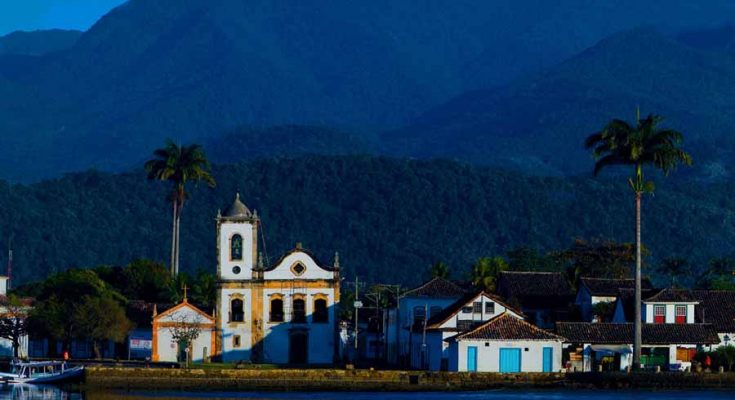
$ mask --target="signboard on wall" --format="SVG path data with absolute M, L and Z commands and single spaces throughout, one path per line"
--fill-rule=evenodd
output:
M 131 337 L 130 340 L 130 349 L 133 350 L 151 350 L 152 348 L 152 340 L 148 339 Z

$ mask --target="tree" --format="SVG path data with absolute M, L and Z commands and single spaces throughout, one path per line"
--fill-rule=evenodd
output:
M 124 323 L 124 310 L 120 319 L 119 310 L 126 300 L 121 294 L 109 286 L 93 270 L 72 269 L 61 273 L 53 275 L 41 284 L 34 306 L 28 317 L 28 329 L 30 333 L 62 341 L 64 350 L 69 351 L 72 339 L 89 339 L 102 338 L 114 340 L 118 339 L 117 333 L 107 331 L 107 338 L 97 332 L 104 331 L 106 325 L 112 325 L 119 329 L 119 334 L 126 335 L 131 325 Z M 88 314 L 83 314 L 80 309 L 88 308 L 92 311 Z
M 521 246 L 511 250 L 506 253 L 510 270 L 517 271 L 544 271 L 553 272 L 562 270 L 564 265 L 563 260 L 559 257 L 558 253 L 553 252 L 548 254 L 542 254 L 537 249 L 525 246 Z
M 172 278 L 171 274 L 163 264 L 149 260 L 139 259 L 134 261 L 124 268 L 122 272 L 125 287 L 120 289 L 125 296 L 130 299 L 143 300 L 147 302 L 167 302 L 171 300 L 167 295 L 167 290 L 171 284 Z
M 485 291 L 492 292 L 496 289 L 497 278 L 500 272 L 508 270 L 508 265 L 504 258 L 500 257 L 484 257 L 477 260 L 476 262 L 472 267 L 471 276 L 471 280 L 474 286 Z
M 733 365 L 735 365 L 735 346 L 731 345 L 726 345 L 722 346 L 719 346 L 715 351 L 718 361 L 721 366 L 726 366 L 728 371 L 733 371 Z
M 450 275 L 450 268 L 446 263 L 439 261 L 430 266 L 430 278 L 439 278 L 448 279 Z
M 630 265 L 635 260 L 634 245 L 626 243 L 619 243 L 609 240 L 595 239 L 588 241 L 577 237 L 569 248 L 557 253 L 558 258 L 567 262 L 569 279 L 573 287 L 577 286 L 580 277 L 594 277 L 620 279 L 630 275 Z
M 680 278 L 684 277 L 690 270 L 690 264 L 688 260 L 683 258 L 664 258 L 657 268 L 658 272 L 665 276 L 670 277 L 670 283 L 671 287 L 682 287 L 682 283 Z
M 126 316 L 125 311 L 119 302 L 112 298 L 107 296 L 103 297 L 84 296 L 79 303 L 76 304 L 70 319 L 77 327 L 78 337 L 88 340 L 92 343 L 95 358 L 101 359 L 100 344 L 105 341 L 109 340 L 119 343 L 123 342 L 134 325 Z
M 198 315 L 192 318 L 184 314 L 178 314 L 171 317 L 173 320 L 168 328 L 172 339 L 178 345 L 178 349 L 185 349 L 186 357 L 185 361 L 187 365 L 191 356 L 191 350 L 190 345 L 199 337 L 201 330 L 201 317 Z
M 12 343 L 13 351 L 13 355 L 15 358 L 19 357 L 20 339 L 28 333 L 27 319 L 29 306 L 25 305 L 22 300 L 11 293 L 1 304 L 3 311 L 0 317 L 0 337 L 8 340 Z
M 186 185 L 189 181 L 205 181 L 211 188 L 217 184 L 210 172 L 210 166 L 203 149 L 200 145 L 196 144 L 185 146 L 179 146 L 169 139 L 164 148 L 156 149 L 153 153 L 154 157 L 146 162 L 144 166 L 150 180 L 169 181 L 173 187 L 169 200 L 172 204 L 172 221 L 171 270 L 173 276 L 177 275 L 179 271 L 179 243 L 180 221 L 184 205 L 187 198 Z
M 704 289 L 721 290 L 735 290 L 735 259 L 727 257 L 722 257 L 710 260 L 708 267 L 697 279 L 696 286 Z
M 212 309 L 216 303 L 217 281 L 215 275 L 204 270 L 199 270 L 193 283 L 191 295 L 192 301 L 194 303 L 205 309 Z
M 643 193 L 652 193 L 654 189 L 653 183 L 644 179 L 643 166 L 652 166 L 660 170 L 666 175 L 680 164 L 692 165 L 692 157 L 680 147 L 683 137 L 680 132 L 670 129 L 661 129 L 657 127 L 663 118 L 651 114 L 642 120 L 638 114 L 635 126 L 619 119 L 612 120 L 600 131 L 589 136 L 585 142 L 585 147 L 591 150 L 596 160 L 593 174 L 598 175 L 601 170 L 614 166 L 633 166 L 635 177 L 627 179 L 635 197 L 636 266 L 635 271 L 635 317 L 633 367 L 636 369 L 640 368 L 641 340 L 641 200 Z

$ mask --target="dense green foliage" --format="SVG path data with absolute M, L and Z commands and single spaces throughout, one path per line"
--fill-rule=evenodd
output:
M 625 182 L 603 179 L 530 177 L 516 173 L 443 161 L 422 161 L 364 157 L 307 157 L 295 159 L 264 160 L 212 168 L 219 187 L 213 190 L 205 187 L 193 188 L 182 225 L 182 271 L 216 271 L 215 222 L 216 210 L 228 208 L 239 189 L 244 202 L 262 216 L 266 261 L 273 262 L 298 241 L 328 264 L 337 250 L 346 276 L 351 277 L 356 269 L 364 280 L 411 285 L 425 279 L 427 267 L 440 260 L 451 266 L 453 279 L 469 278 L 469 267 L 480 257 L 501 255 L 525 245 L 528 249 L 511 253 L 510 264 L 527 264 L 548 251 L 569 248 L 575 238 L 602 238 L 631 243 L 634 205 Z M 27 282 L 74 266 L 124 265 L 140 257 L 166 261 L 170 251 L 170 204 L 164 199 L 168 188 L 146 181 L 143 171 L 116 175 L 91 171 L 26 186 L 0 183 L 0 242 L 5 243 L 14 232 L 15 282 Z M 643 273 L 650 274 L 661 259 L 678 257 L 690 260 L 693 271 L 703 271 L 711 258 L 732 256 L 735 227 L 732 183 L 704 184 L 672 178 L 661 182 L 655 196 L 646 199 L 643 229 L 649 255 Z M 3 252 L 0 263 L 7 261 Z

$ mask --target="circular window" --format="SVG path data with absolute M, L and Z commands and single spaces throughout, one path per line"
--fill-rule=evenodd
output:
M 241 271 L 241 267 L 237 266 L 234 266 L 232 269 L 232 270 L 234 274 L 239 274 Z

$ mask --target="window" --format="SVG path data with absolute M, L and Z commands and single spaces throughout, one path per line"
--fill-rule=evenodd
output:
M 676 324 L 686 324 L 687 320 L 687 306 L 685 305 L 677 305 L 675 308 L 675 320 Z
M 495 312 L 495 303 L 493 302 L 486 302 L 485 305 L 485 312 L 488 314 L 494 314 Z
M 654 323 L 659 324 L 661 324 L 665 323 L 665 306 L 663 305 L 654 305 Z
M 232 235 L 230 246 L 230 260 L 242 260 L 242 247 L 243 243 L 242 236 L 238 234 Z
M 230 316 L 230 322 L 243 322 L 244 320 L 243 300 L 239 299 L 234 299 L 231 301 Z
M 413 310 L 413 315 L 414 325 L 423 325 L 424 321 L 426 317 L 426 308 L 423 306 L 415 306 Z
M 294 275 L 299 276 L 303 274 L 305 272 L 306 268 L 303 264 L 299 263 L 295 263 L 291 268 L 291 269 L 294 274 Z
M 237 275 L 238 274 L 241 272 L 241 267 L 237 266 L 234 266 L 232 269 L 233 273 Z
M 462 313 L 467 314 L 468 314 L 472 313 L 473 309 L 471 306 L 464 306 L 466 307 L 462 307 Z
M 482 313 L 482 302 L 474 302 L 473 305 L 473 313 Z
M 270 322 L 283 322 L 284 318 L 283 311 L 283 300 L 279 298 L 273 298 L 270 303 Z
M 313 314 L 312 319 L 314 323 L 324 323 L 328 322 L 328 316 L 327 299 L 316 299 L 314 302 L 314 310 Z
M 432 306 L 430 309 L 430 318 L 433 317 L 438 314 L 442 311 L 442 307 L 438 306 Z
M 234 335 L 233 338 L 233 347 L 236 348 L 237 348 L 241 347 L 241 336 L 239 335 Z
M 292 323 L 306 323 L 306 318 L 305 301 L 302 299 L 298 298 L 293 300 L 293 308 Z

